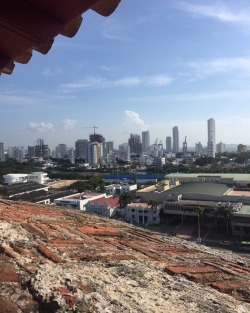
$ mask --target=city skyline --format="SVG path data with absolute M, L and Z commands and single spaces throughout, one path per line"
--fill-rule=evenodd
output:
M 25 146 L 34 144 L 38 137 L 53 147 L 63 142 L 72 147 L 77 139 L 86 139 L 93 130 L 84 127 L 98 126 L 98 131 L 109 141 L 114 141 L 115 147 L 127 141 L 130 133 L 140 134 L 149 129 L 151 143 L 158 138 L 165 143 L 167 135 L 172 137 L 172 127 L 178 126 L 180 144 L 187 137 L 188 146 L 194 147 L 197 142 L 207 145 L 207 131 L 206 120 L 212 117 L 216 122 L 216 141 L 231 144 L 250 144 L 250 121 L 249 106 L 250 96 L 249 87 L 250 51 L 248 43 L 249 37 L 250 11 L 247 0 L 206 1 L 201 4 L 198 0 L 172 1 L 159 0 L 155 2 L 145 0 L 142 6 L 135 7 L 133 0 L 122 1 L 116 10 L 109 18 L 104 18 L 90 11 L 85 14 L 82 26 L 76 36 L 71 39 L 60 36 L 56 37 L 51 51 L 45 56 L 34 52 L 31 62 L 25 65 L 17 64 L 13 75 L 1 75 L 0 100 L 1 123 L 0 128 L 0 141 L 7 146 Z

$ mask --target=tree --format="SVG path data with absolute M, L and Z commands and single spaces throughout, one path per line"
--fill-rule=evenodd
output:
M 200 224 L 202 216 L 205 210 L 205 208 L 201 207 L 199 207 L 195 210 L 197 211 L 198 223 L 198 243 L 202 242 L 201 241 L 201 233 Z
M 119 202 L 120 208 L 124 208 L 129 204 L 133 201 L 132 200 L 131 197 L 129 193 L 123 193 L 125 194 L 121 194 L 119 198 Z
M 221 205 L 219 209 L 220 209 L 220 213 L 223 217 L 225 222 L 226 219 L 226 233 L 228 238 L 229 230 L 229 221 L 232 215 L 232 211 L 231 207 L 226 204 L 225 205 Z
M 154 200 L 152 199 L 148 201 L 147 205 L 151 207 L 151 209 L 157 208 L 158 204 L 157 200 Z

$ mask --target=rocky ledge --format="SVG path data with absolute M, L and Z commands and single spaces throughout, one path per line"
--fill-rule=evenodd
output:
M 1 313 L 51 313 L 58 312 L 63 313 L 72 312 L 107 313 L 112 312 L 131 313 L 135 312 L 148 313 L 152 312 L 185 313 L 207 312 L 244 313 L 250 312 L 250 260 L 228 252 L 221 252 L 176 238 L 147 231 L 128 224 L 85 214 L 80 212 L 48 206 L 0 200 L 0 303 Z

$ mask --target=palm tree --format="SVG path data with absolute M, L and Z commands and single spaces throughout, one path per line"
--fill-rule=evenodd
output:
M 202 242 L 201 241 L 201 235 L 200 224 L 201 218 L 204 212 L 205 208 L 201 207 L 199 207 L 195 210 L 197 211 L 198 223 L 198 243 Z
M 124 208 L 129 204 L 133 201 L 132 200 L 131 197 L 129 193 L 123 193 L 125 194 L 121 194 L 119 198 L 119 202 L 120 208 Z
M 231 218 L 232 214 L 232 209 L 228 206 L 226 205 L 223 209 L 223 215 L 225 219 L 226 217 L 226 232 L 228 238 L 229 228 L 229 219 Z

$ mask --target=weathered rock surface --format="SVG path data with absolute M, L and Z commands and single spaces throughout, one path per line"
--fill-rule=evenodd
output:
M 61 210 L 57 208 L 18 202 L 0 201 L 0 312 L 23 313 L 55 313 L 77 312 L 82 313 L 131 313 L 135 312 L 148 313 L 194 313 L 198 312 L 245 313 L 250 312 L 250 260 L 231 253 L 218 251 L 173 237 L 157 234 L 123 223 L 88 215 L 70 210 Z

